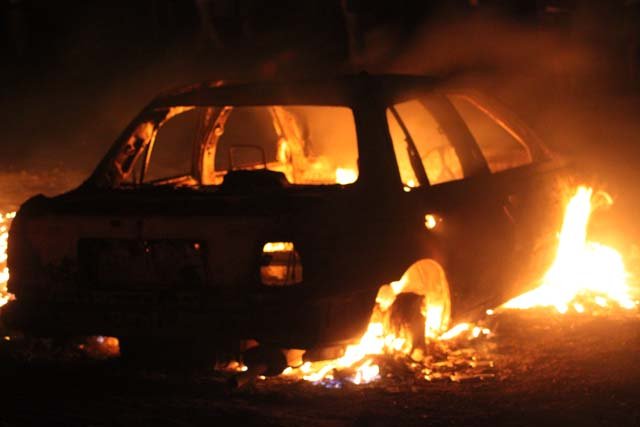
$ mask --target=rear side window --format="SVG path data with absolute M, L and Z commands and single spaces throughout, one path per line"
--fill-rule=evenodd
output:
M 464 121 L 479 147 L 491 172 L 497 172 L 532 163 L 530 149 L 515 132 L 489 110 L 473 98 L 465 95 L 449 95 L 450 100 Z
M 266 176 L 259 171 L 280 172 L 291 185 L 346 185 L 354 183 L 358 178 L 358 151 L 356 127 L 353 113 L 350 108 L 338 106 L 280 105 L 260 106 L 185 106 L 173 107 L 166 117 L 152 128 L 153 123 L 148 123 L 149 130 L 140 136 L 133 135 L 129 144 L 123 148 L 122 158 L 138 159 L 133 169 L 119 166 L 127 175 L 125 185 L 144 183 L 157 186 L 203 187 L 222 184 L 226 176 L 235 171 L 255 171 L 254 176 Z
M 432 114 L 420 100 L 415 99 L 393 105 L 387 109 L 386 114 L 388 125 L 401 178 L 404 185 L 410 188 L 417 187 L 422 184 L 420 177 L 422 167 L 430 185 L 434 185 L 450 181 L 458 180 L 464 177 L 460 160 L 450 140 Z

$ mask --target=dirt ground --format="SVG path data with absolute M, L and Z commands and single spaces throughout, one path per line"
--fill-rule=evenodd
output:
M 493 332 L 489 337 L 457 344 L 449 350 L 453 354 L 470 351 L 492 361 L 495 366 L 484 379 L 459 377 L 460 381 L 451 381 L 448 376 L 427 382 L 418 371 L 408 369 L 403 361 L 380 359 L 382 379 L 366 385 L 355 385 L 345 381 L 340 388 L 328 388 L 302 381 L 279 377 L 261 380 L 241 390 L 228 391 L 222 375 L 208 371 L 188 374 L 126 368 L 118 358 L 101 359 L 82 351 L 56 350 L 47 343 L 35 343 L 16 338 L 0 341 L 0 379 L 3 391 L 0 407 L 0 426 L 38 425 L 93 426 L 111 425 L 164 426 L 204 425 L 345 426 L 566 425 L 596 426 L 605 425 L 640 425 L 640 372 L 637 353 L 640 348 L 640 315 L 623 313 L 598 316 L 571 314 L 562 316 L 543 310 L 498 314 L 486 320 Z

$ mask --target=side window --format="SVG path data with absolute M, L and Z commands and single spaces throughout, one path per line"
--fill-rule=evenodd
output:
M 387 121 L 402 181 L 405 187 L 413 188 L 421 185 L 419 168 L 422 167 L 430 184 L 434 185 L 463 178 L 463 170 L 457 154 L 451 142 L 429 110 L 418 100 L 410 100 L 388 107 L 386 113 Z
M 358 155 L 357 136 L 354 116 L 350 108 L 338 106 L 270 105 L 266 106 L 220 106 L 200 107 L 174 106 L 156 131 L 156 122 L 145 123 L 127 141 L 115 165 L 128 175 L 126 185 L 148 184 L 200 188 L 223 184 L 226 175 L 233 171 L 257 171 L 252 175 L 258 179 L 265 179 L 264 169 L 282 173 L 288 182 L 295 185 L 350 185 L 358 180 Z M 235 176 L 251 176 L 245 173 Z
M 497 172 L 531 163 L 532 159 L 530 150 L 520 137 L 501 120 L 474 99 L 465 95 L 449 95 L 450 100 L 466 124 L 481 150 L 491 172 Z
M 189 179 L 192 171 L 193 146 L 198 134 L 198 129 L 200 109 L 191 109 L 167 120 L 158 130 L 153 145 L 147 170 L 144 177 L 144 182 L 149 182 L 173 178 L 180 178 Z

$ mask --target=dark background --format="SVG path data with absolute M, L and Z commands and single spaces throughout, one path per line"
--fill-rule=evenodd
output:
M 475 76 L 477 84 L 515 109 L 552 147 L 588 166 L 600 182 L 622 200 L 634 185 L 639 131 L 637 121 L 640 66 L 640 2 L 631 0 L 601 1 L 486 0 L 426 1 L 395 0 L 391 1 L 341 0 L 309 1 L 273 0 L 146 0 L 134 1 L 0 0 L 0 82 L 0 202 L 14 204 L 34 191 L 54 192 L 77 184 L 90 172 L 125 125 L 158 91 L 193 82 L 212 79 L 303 78 L 361 71 L 436 74 L 462 70 Z

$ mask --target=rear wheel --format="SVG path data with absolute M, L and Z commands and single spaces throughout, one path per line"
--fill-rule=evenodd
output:
M 388 309 L 384 307 L 385 299 L 389 312 L 389 320 L 391 328 L 397 331 L 404 329 L 411 332 L 414 347 L 424 344 L 425 339 L 433 339 L 448 329 L 451 312 L 451 303 L 449 287 L 443 268 L 434 260 L 427 259 L 418 261 L 409 267 L 400 280 L 382 288 L 378 294 L 378 301 L 384 312 Z

